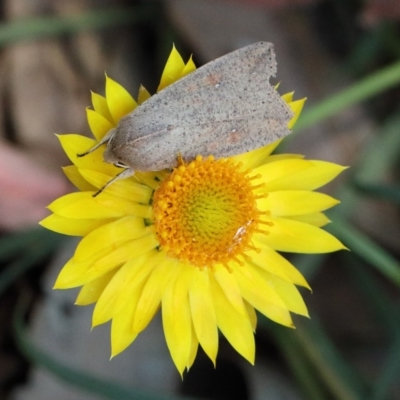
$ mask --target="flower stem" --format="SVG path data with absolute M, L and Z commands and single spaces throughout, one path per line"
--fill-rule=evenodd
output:
M 351 106 L 372 97 L 397 84 L 400 83 L 400 61 L 371 75 L 356 83 L 349 88 L 345 89 L 333 96 L 315 106 L 308 111 L 303 113 L 296 124 L 295 130 L 300 131 L 326 119 Z

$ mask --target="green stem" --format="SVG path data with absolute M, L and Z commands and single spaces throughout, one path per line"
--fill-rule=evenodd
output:
M 107 28 L 135 23 L 150 19 L 152 14 L 151 7 L 137 7 L 106 9 L 65 17 L 50 17 L 22 19 L 0 24 L 0 47 L 19 41 L 33 40 L 41 38 L 73 33 L 103 28 Z
M 330 97 L 326 100 L 322 101 L 307 112 L 303 113 L 296 124 L 295 130 L 300 131 L 326 119 L 358 103 L 376 95 L 381 92 L 400 83 L 400 62 L 397 63 L 379 71 L 356 83 L 352 86 Z

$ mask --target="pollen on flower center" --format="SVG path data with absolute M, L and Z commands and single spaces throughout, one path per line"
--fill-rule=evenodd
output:
M 256 196 L 251 182 L 252 178 L 248 177 L 247 172 L 243 172 L 240 166 L 228 159 L 215 160 L 212 156 L 204 160 L 199 156 L 188 165 L 182 165 L 175 169 L 169 177 L 165 179 L 155 193 L 153 207 L 156 232 L 162 248 L 172 257 L 189 262 L 194 265 L 200 267 L 210 266 L 220 263 L 228 266 L 229 261 L 235 260 L 241 262 L 237 257 L 243 255 L 243 252 L 252 248 L 251 237 L 258 228 L 260 213 L 256 206 Z

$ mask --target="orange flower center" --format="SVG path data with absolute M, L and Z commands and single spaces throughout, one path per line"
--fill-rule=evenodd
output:
M 213 156 L 203 160 L 200 155 L 191 164 L 178 166 L 162 183 L 155 193 L 153 207 L 156 233 L 161 246 L 169 256 L 188 262 L 201 268 L 214 265 L 220 263 L 228 267 L 228 263 L 233 260 L 241 263 L 237 256 L 244 256 L 244 252 L 253 248 L 251 244 L 251 237 L 256 230 L 260 221 L 260 212 L 256 206 L 256 196 L 250 181 L 256 177 L 249 177 L 247 172 L 241 170 L 241 166 L 228 159 L 214 160 Z

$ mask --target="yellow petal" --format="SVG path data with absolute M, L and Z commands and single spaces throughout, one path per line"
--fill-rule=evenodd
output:
M 291 92 L 287 93 L 286 93 L 282 95 L 281 96 L 282 99 L 288 104 L 293 101 L 294 91 Z M 278 84 L 275 88 L 277 90 L 278 88 Z
M 181 77 L 183 77 L 192 72 L 196 70 L 196 67 L 194 63 L 191 55 L 188 61 L 185 65 L 181 73 Z
M 114 268 L 124 263 L 128 260 L 143 255 L 159 246 L 158 240 L 153 233 L 124 243 L 112 251 L 107 250 L 107 254 L 100 258 L 91 265 L 88 271 L 90 273 L 105 273 Z
M 99 113 L 88 108 L 86 110 L 88 123 L 92 133 L 97 140 L 100 141 L 113 127 L 110 121 L 103 116 Z
M 225 267 L 221 265 L 214 266 L 214 272 L 213 274 L 215 279 L 218 283 L 221 289 L 231 304 L 239 314 L 246 316 L 248 315 L 246 309 L 244 305 L 239 286 L 233 274 L 229 272 Z
M 139 106 L 141 104 L 151 97 L 151 95 L 143 85 L 140 85 L 138 93 L 138 102 Z
M 313 225 L 317 227 L 322 227 L 326 225 L 331 222 L 326 216 L 326 215 L 321 212 L 316 212 L 318 213 L 307 214 L 295 216 L 287 216 L 284 218 L 292 219 L 301 222 L 307 223 Z
M 293 327 L 293 322 L 284 302 L 279 296 L 271 287 L 267 285 L 257 272 L 250 265 L 246 265 L 246 267 L 235 269 L 234 273 L 241 289 L 243 298 L 245 299 L 255 308 L 270 319 L 278 323 L 289 327 Z
M 180 374 L 182 375 L 185 368 L 189 362 L 191 352 L 192 336 L 192 323 L 189 303 L 188 292 L 192 274 L 194 268 L 190 267 L 183 268 L 180 263 L 175 267 L 180 270 L 178 275 L 166 287 L 162 300 L 162 318 L 164 331 L 166 340 L 172 359 Z
M 78 192 L 68 194 L 57 199 L 48 206 L 48 209 L 58 215 L 61 216 L 73 219 L 108 219 L 116 217 L 120 217 L 124 215 L 122 211 L 110 209 L 92 197 L 93 192 Z
M 220 330 L 230 343 L 234 349 L 252 364 L 254 364 L 255 352 L 255 346 L 254 337 L 250 321 L 247 315 L 239 314 L 226 297 L 217 283 L 212 279 L 210 279 L 212 295 L 217 319 L 217 324 Z
M 99 298 L 93 312 L 92 325 L 95 326 L 106 322 L 111 319 L 127 306 L 127 302 L 131 303 L 134 296 L 136 306 L 145 282 L 151 272 L 155 266 L 155 263 L 148 262 L 150 253 L 130 260 L 121 267 L 117 271 Z M 155 251 L 151 253 L 154 255 Z
M 161 91 L 163 89 L 176 81 L 180 78 L 183 71 L 185 67 L 183 60 L 179 53 L 174 45 L 165 66 L 157 92 Z
M 263 190 L 273 191 L 286 190 L 314 190 L 328 183 L 347 168 L 336 164 L 322 161 L 311 160 L 303 161 L 305 163 L 311 164 L 312 167 L 300 169 L 289 174 L 283 175 L 272 182 L 270 180 Z
M 97 198 L 92 196 L 94 192 L 79 192 L 75 193 L 71 193 L 61 197 L 52 202 L 48 207 L 48 209 L 59 216 L 74 219 L 106 219 L 124 216 L 124 213 L 118 210 L 109 208 L 103 203 L 96 200 Z
M 137 107 L 137 103 L 124 87 L 118 83 L 107 76 L 106 77 L 106 87 L 105 89 L 108 108 L 113 118 L 113 121 L 117 124 L 120 118 L 128 114 L 132 111 Z
M 131 215 L 143 218 L 150 218 L 152 215 L 152 209 L 150 205 L 139 204 L 133 201 L 110 195 L 106 193 L 102 193 L 94 198 L 97 205 L 104 207 L 108 207 L 108 209 L 119 213 L 119 215 Z M 89 191 L 89 195 L 93 195 Z
M 109 110 L 106 98 L 96 93 L 92 92 L 91 93 L 91 97 L 92 103 L 94 110 L 105 118 L 111 123 L 113 123 L 113 119 Z
M 81 135 L 71 134 L 67 134 L 63 135 L 57 135 L 58 139 L 59 139 L 63 149 L 71 162 L 79 168 L 94 170 L 114 176 L 121 171 L 120 169 L 111 164 L 105 163 L 103 159 L 103 155 L 104 147 L 96 150 L 82 157 L 78 157 L 78 155 L 83 153 L 95 146 L 97 142 L 94 140 Z
M 193 324 L 192 322 L 192 332 L 191 336 L 192 340 L 191 341 L 190 353 L 188 363 L 186 367 L 188 371 L 190 371 L 189 370 L 193 364 L 197 354 L 198 348 L 199 343 L 197 338 Z
M 75 264 L 72 257 L 64 266 L 60 272 L 57 278 L 53 288 L 56 289 L 67 289 L 76 287 L 84 285 L 98 278 L 104 274 L 102 273 L 89 273 L 88 270 L 91 264 L 83 263 Z
M 257 271 L 267 284 L 273 288 L 277 292 L 284 302 L 286 306 L 289 311 L 300 315 L 308 317 L 308 313 L 307 308 L 301 295 L 296 287 L 292 284 L 264 270 L 257 268 Z
M 256 180 L 257 184 L 262 183 L 264 184 L 262 191 L 283 190 L 295 189 L 290 186 L 286 186 L 280 189 L 276 189 L 274 185 L 276 181 L 281 182 L 285 182 L 289 180 L 291 176 L 296 175 L 303 170 L 307 171 L 313 168 L 313 163 L 307 160 L 288 158 L 290 159 L 279 160 L 275 162 L 268 163 L 254 169 L 254 174 L 261 174 L 262 177 Z
M 234 156 L 232 158 L 235 162 L 242 163 L 244 169 L 253 169 L 263 165 L 270 155 L 282 141 L 282 138 L 266 146 L 253 150 L 249 152 Z
M 68 194 L 57 199 L 48 206 L 48 209 L 58 215 L 74 219 L 108 219 L 116 217 L 122 217 L 128 215 L 132 215 L 144 218 L 148 218 L 153 214 L 150 206 L 141 205 L 124 199 L 108 195 L 107 193 L 102 193 L 96 197 L 93 197 L 93 192 L 78 192 Z
M 105 193 L 138 203 L 149 204 L 153 191 L 151 188 L 133 181 L 132 179 L 125 179 L 123 180 L 115 181 L 104 190 L 100 196 Z M 84 169 L 78 169 L 83 178 L 98 189 L 103 187 L 114 177 L 97 171 Z
M 265 159 L 264 164 L 271 163 L 278 161 L 290 159 L 304 159 L 304 156 L 299 154 L 289 154 L 285 153 L 287 154 L 274 154 L 267 157 L 269 158 Z
M 131 216 L 122 218 L 118 219 L 110 223 L 106 224 L 91 232 L 81 240 L 76 249 L 74 256 L 74 262 L 83 262 L 99 253 L 106 248 L 113 249 L 121 243 L 144 236 L 149 233 L 145 228 L 144 222 L 142 218 Z
M 218 351 L 218 334 L 216 322 L 216 317 L 211 295 L 209 284 L 209 280 L 208 269 L 200 270 L 196 268 L 194 270 L 194 275 L 191 286 L 189 290 L 189 299 L 193 323 L 197 338 L 204 351 L 212 361 L 215 367 L 216 356 Z
M 288 127 L 290 129 L 292 129 L 297 121 L 301 113 L 305 103 L 306 99 L 307 98 L 304 98 L 296 101 L 292 101 L 288 104 L 292 111 L 293 111 L 294 115 L 290 121 L 289 120 Z
M 69 165 L 71 166 L 62 167 L 64 173 L 72 184 L 81 191 L 94 191 L 97 189 L 96 188 L 85 180 L 80 173 L 78 169 L 75 165 Z
M 257 202 L 257 207 L 262 211 L 270 211 L 273 216 L 299 215 L 304 214 L 310 214 L 328 209 L 339 203 L 339 201 L 325 194 L 316 192 L 297 190 L 286 190 L 284 191 L 270 192 L 266 198 L 259 199 Z
M 254 238 L 254 244 L 259 250 L 259 252 L 251 252 L 251 256 L 252 262 L 264 270 L 281 278 L 282 279 L 294 284 L 310 289 L 309 285 L 301 273 L 286 259 L 274 250 L 266 246 Z
M 110 220 L 94 219 L 90 220 L 80 219 L 72 219 L 53 214 L 39 222 L 40 225 L 46 228 L 62 234 L 74 236 L 83 236 L 98 228 L 104 224 L 111 222 Z
M 293 220 L 281 218 L 271 218 L 270 220 L 274 225 L 268 228 L 270 235 L 264 235 L 256 234 L 255 238 L 266 244 L 270 247 L 276 250 L 281 251 L 300 253 L 326 253 L 344 249 L 346 248 L 341 242 L 332 235 L 325 231 L 314 226 Z
M 250 323 L 252 327 L 253 332 L 257 331 L 256 330 L 257 324 L 257 315 L 255 310 L 253 306 L 251 305 L 246 301 L 244 301 L 245 306 L 248 314 Z
M 131 301 L 127 303 L 125 308 L 115 315 L 112 321 L 111 330 L 111 357 L 113 357 L 120 353 L 128 347 L 136 338 L 138 334 L 132 330 L 132 322 L 136 308 L 138 294 L 132 293 Z
M 166 259 L 153 270 L 148 279 L 143 289 L 138 303 L 133 322 L 133 330 L 136 332 L 140 332 L 145 329 L 152 319 L 160 306 L 161 300 L 166 287 L 172 278 L 177 272 L 176 266 L 179 261 L 172 259 Z
M 104 290 L 114 275 L 116 271 L 112 271 L 102 276 L 95 280 L 84 285 L 81 289 L 76 300 L 75 304 L 83 306 L 91 304 L 97 301 Z

